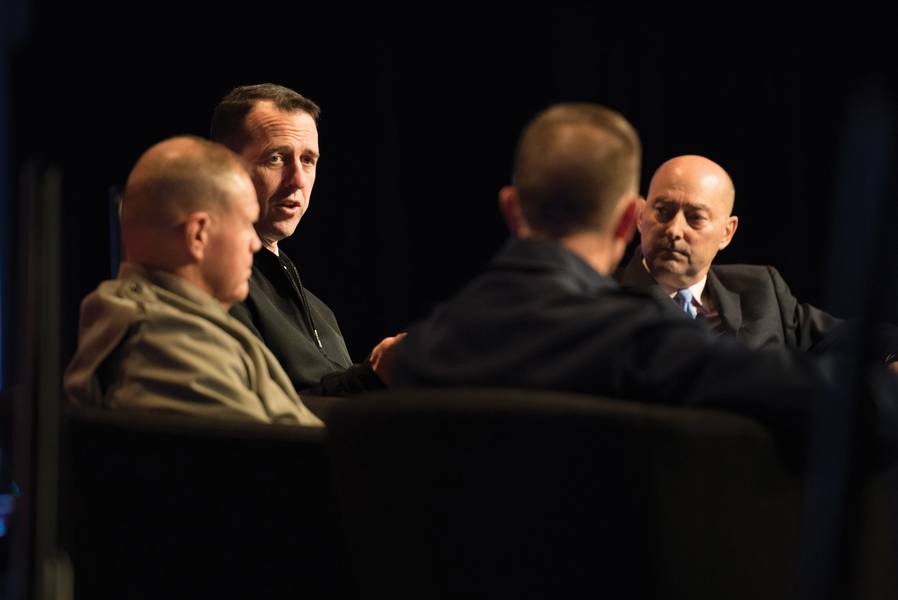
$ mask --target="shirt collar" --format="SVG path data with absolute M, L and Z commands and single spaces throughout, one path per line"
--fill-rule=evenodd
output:
M 707 281 L 707 272 L 700 280 L 687 288 L 692 292 L 693 302 L 699 306 L 702 306 L 702 294 Z M 678 289 L 670 293 L 665 287 L 665 291 L 671 299 L 676 296 Z M 645 258 L 643 258 L 642 263 L 647 272 L 649 271 Z

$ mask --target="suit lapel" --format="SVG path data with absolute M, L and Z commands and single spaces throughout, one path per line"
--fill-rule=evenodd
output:
M 615 274 L 614 278 L 619 282 L 622 287 L 639 290 L 652 296 L 662 302 L 671 302 L 671 298 L 661 285 L 657 283 L 647 270 L 643 264 L 643 256 L 639 247 L 637 246 L 631 259 L 624 269 L 619 269 Z
M 644 289 L 655 287 L 660 288 L 660 287 L 646 269 L 643 264 L 643 256 L 639 247 L 637 247 L 631 259 L 625 268 L 617 273 L 615 277 L 623 287 L 631 288 Z
M 741 305 L 741 300 L 738 294 L 727 289 L 716 275 L 713 267 L 709 271 L 706 286 L 706 290 L 713 300 L 717 311 L 725 328 L 734 333 L 738 333 L 743 324 Z M 669 299 L 663 288 L 658 284 L 643 265 L 643 256 L 639 247 L 637 247 L 631 259 L 623 270 L 619 270 L 615 277 L 623 287 L 642 289 L 654 294 L 659 298 Z
M 715 273 L 713 266 L 709 271 L 706 287 L 716 305 L 716 308 L 725 327 L 734 333 L 738 333 L 742 325 L 742 319 L 741 300 L 738 294 L 725 288 Z

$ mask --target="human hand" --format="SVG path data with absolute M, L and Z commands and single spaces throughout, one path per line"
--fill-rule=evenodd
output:
M 395 354 L 395 349 L 402 339 L 406 336 L 406 332 L 402 332 L 397 335 L 385 338 L 375 346 L 370 355 L 369 360 L 374 371 L 383 382 L 389 387 L 393 385 L 392 372 L 392 365 Z

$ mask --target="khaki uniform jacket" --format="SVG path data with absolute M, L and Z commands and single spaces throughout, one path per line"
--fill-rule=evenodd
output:
M 182 278 L 166 272 L 148 270 L 136 264 L 123 263 L 118 279 L 104 282 L 82 302 L 78 350 L 66 370 L 64 378 L 65 390 L 71 401 L 79 405 L 169 412 L 216 418 L 248 418 L 266 422 L 284 422 L 319 426 L 322 422 L 304 406 L 280 364 L 264 344 L 248 329 L 227 313 L 217 300 Z

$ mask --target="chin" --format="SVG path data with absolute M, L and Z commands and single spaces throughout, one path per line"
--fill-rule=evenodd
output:
M 294 224 L 285 224 L 279 227 L 275 230 L 277 241 L 281 241 L 292 236 L 295 232 L 298 225 L 298 221 Z
M 675 269 L 670 269 L 671 265 L 666 261 L 647 261 L 647 265 L 648 264 L 652 273 L 657 274 L 662 274 L 675 275 L 677 274 Z
M 687 265 L 683 262 L 676 260 L 666 259 L 664 260 L 660 260 L 653 263 L 654 267 L 657 271 L 669 273 L 675 276 L 685 276 L 687 271 Z
M 227 299 L 223 299 L 222 301 L 227 303 L 232 304 L 238 303 L 243 301 L 247 298 L 249 290 L 248 285 L 245 285 L 235 290 L 230 294 L 228 295 Z

